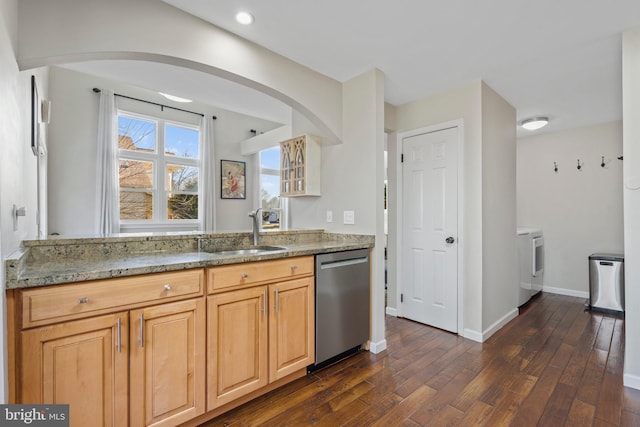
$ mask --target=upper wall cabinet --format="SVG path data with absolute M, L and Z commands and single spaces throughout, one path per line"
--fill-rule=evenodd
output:
M 303 135 L 281 142 L 281 183 L 280 196 L 319 196 L 321 183 L 320 168 L 321 150 L 319 138 L 309 135 Z

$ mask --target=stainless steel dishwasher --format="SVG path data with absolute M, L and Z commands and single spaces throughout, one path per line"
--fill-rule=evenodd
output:
M 359 350 L 360 346 L 369 339 L 370 329 L 370 254 L 368 249 L 353 250 L 317 255 L 315 260 L 316 266 L 315 355 L 315 364 L 308 369 L 311 371 L 324 367 Z

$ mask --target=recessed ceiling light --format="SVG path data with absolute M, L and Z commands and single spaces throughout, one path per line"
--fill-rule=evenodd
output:
M 236 20 L 241 24 L 245 25 L 249 25 L 253 23 L 254 22 L 254 18 L 252 14 L 248 12 L 243 11 L 236 13 Z
M 192 100 L 176 96 L 160 92 L 157 92 L 161 95 L 170 100 L 181 103 L 188 103 L 192 102 Z
M 520 125 L 525 129 L 530 130 L 536 130 L 541 128 L 547 125 L 549 121 L 549 117 L 535 117 L 527 119 L 521 121 Z

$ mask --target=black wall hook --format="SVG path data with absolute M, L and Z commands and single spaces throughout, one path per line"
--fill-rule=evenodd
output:
M 554 172 L 557 173 L 558 171 L 558 167 L 556 162 L 554 162 Z
M 577 161 L 577 168 L 580 172 L 582 169 L 582 167 L 584 163 L 581 164 L 579 158 Z
M 604 156 L 602 156 L 601 165 L 602 168 L 604 168 L 606 164 L 605 165 Z

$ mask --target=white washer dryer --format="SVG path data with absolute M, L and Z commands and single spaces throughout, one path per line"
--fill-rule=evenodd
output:
M 517 231 L 518 237 L 518 260 L 519 264 L 518 303 L 519 307 L 526 303 L 533 296 L 542 290 L 543 283 L 544 261 L 544 239 L 542 230 L 538 228 L 518 227 Z

